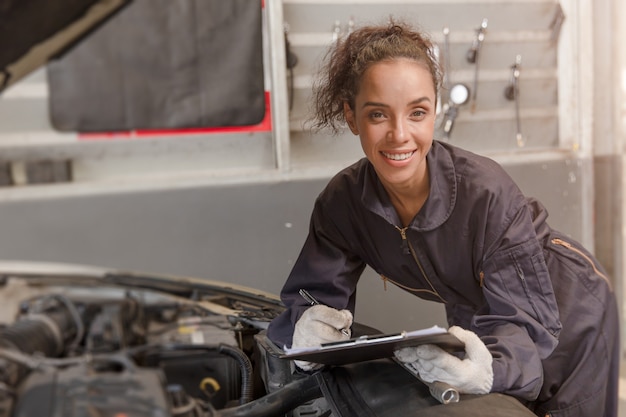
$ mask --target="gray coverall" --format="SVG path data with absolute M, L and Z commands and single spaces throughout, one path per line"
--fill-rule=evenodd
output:
M 404 228 L 371 164 L 365 158 L 337 174 L 318 197 L 312 214 L 309 233 L 301 252 L 281 292 L 281 298 L 288 309 L 269 324 L 268 337 L 280 346 L 290 346 L 294 325 L 308 305 L 297 292 L 303 287 L 322 303 L 338 309 L 354 310 L 357 281 L 367 264 L 386 280 L 421 298 L 444 303 L 449 325 L 457 325 L 477 333 L 493 355 L 494 382 L 492 390 L 517 397 L 540 416 L 616 417 L 617 413 L 617 388 L 619 361 L 619 334 L 616 298 L 606 274 L 596 260 L 577 242 L 550 228 L 546 222 L 547 212 L 539 202 L 525 197 L 504 170 L 492 160 L 436 140 L 427 156 L 430 178 L 430 193 L 427 201 L 408 227 Z

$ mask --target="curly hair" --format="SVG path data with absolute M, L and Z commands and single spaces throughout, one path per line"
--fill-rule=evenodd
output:
M 353 108 L 362 75 L 371 65 L 381 61 L 387 61 L 399 58 L 407 58 L 422 64 L 431 73 L 436 94 L 438 94 L 441 83 L 441 69 L 435 54 L 433 44 L 427 35 L 412 28 L 406 23 L 391 20 L 387 26 L 367 26 L 357 29 L 344 38 L 339 38 L 332 48 L 325 55 L 318 77 L 313 86 L 313 117 L 312 121 L 314 129 L 330 128 L 333 133 L 337 134 L 345 124 L 343 109 L 343 103 L 346 102 Z

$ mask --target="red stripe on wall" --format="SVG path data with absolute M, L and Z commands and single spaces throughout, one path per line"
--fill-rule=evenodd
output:
M 217 127 L 195 128 L 171 129 L 154 129 L 111 132 L 79 133 L 78 140 L 93 140 L 114 139 L 139 138 L 144 137 L 167 136 L 207 134 L 239 133 L 260 132 L 267 132 L 272 130 L 271 110 L 270 99 L 270 94 L 267 90 L 265 93 L 265 114 L 263 119 L 259 124 L 246 126 L 231 126 Z

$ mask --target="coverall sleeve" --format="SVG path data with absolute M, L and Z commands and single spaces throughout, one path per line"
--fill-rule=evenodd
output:
M 321 303 L 337 309 L 348 309 L 354 314 L 356 290 L 358 280 L 365 267 L 365 263 L 355 254 L 351 251 L 349 243 L 342 236 L 335 224 L 337 220 L 328 215 L 328 211 L 318 198 L 315 204 L 311 218 L 308 235 L 293 268 L 280 293 L 281 299 L 287 308 L 285 312 L 271 322 L 267 336 L 277 344 L 290 346 L 295 324 L 302 314 L 309 306 L 305 300 L 299 295 L 299 289 L 304 288 L 316 299 Z
M 548 357 L 556 347 L 561 326 L 556 299 L 548 269 L 545 261 L 541 244 L 536 235 L 530 211 L 524 206 L 516 211 L 503 233 L 499 234 L 493 251 L 484 257 L 480 273 L 486 305 L 472 320 L 472 329 L 478 334 L 489 349 L 493 357 L 494 382 L 492 390 L 496 392 L 503 392 L 524 399 L 535 400 L 543 384 L 542 360 Z

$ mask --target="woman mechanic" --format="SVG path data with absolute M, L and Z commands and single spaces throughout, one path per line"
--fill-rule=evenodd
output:
M 616 416 L 619 349 L 618 317 L 615 294 L 605 273 L 594 257 L 577 242 L 547 225 L 547 212 L 540 202 L 525 197 L 504 170 L 494 161 L 433 139 L 441 74 L 428 37 L 404 23 L 392 22 L 388 25 L 363 27 L 340 39 L 326 57 L 323 76 L 315 87 L 316 126 L 339 130 L 344 122 L 358 136 L 366 157 L 338 173 L 318 196 L 313 209 L 308 237 L 280 295 L 287 311 L 272 321 L 267 336 L 280 346 L 304 347 L 349 338 L 340 331 L 351 326 L 355 305 L 355 291 L 360 275 L 367 264 L 386 280 L 423 299 L 445 303 L 449 331 L 465 343 L 466 353 L 460 359 L 432 345 L 396 350 L 396 358 L 413 366 L 425 381 L 444 381 L 458 388 L 461 393 L 505 393 L 516 397 L 539 416 Z M 312 307 L 298 293 L 302 287 L 321 303 Z M 322 365 L 301 361 L 295 364 L 304 371 L 316 370 Z

